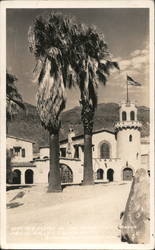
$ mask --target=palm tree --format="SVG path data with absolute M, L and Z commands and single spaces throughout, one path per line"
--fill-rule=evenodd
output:
M 65 107 L 66 101 L 65 87 L 71 87 L 74 83 L 73 78 L 71 81 L 70 75 L 71 69 L 68 54 L 71 47 L 72 41 L 71 37 L 76 33 L 77 27 L 74 23 L 73 19 L 69 17 L 64 16 L 60 13 L 52 13 L 46 18 L 40 17 L 36 18 L 33 24 L 29 29 L 28 36 L 30 53 L 31 51 L 33 53 L 37 61 L 34 71 L 38 85 L 37 96 L 37 108 L 40 118 L 41 122 L 45 129 L 49 130 L 50 152 L 50 168 L 49 183 L 48 192 L 57 192 L 61 191 L 61 183 L 59 161 L 59 132 L 61 124 L 60 114 Z
M 72 45 L 72 49 L 70 49 L 70 62 L 72 68 L 76 74 L 76 79 L 80 90 L 81 96 L 80 102 L 82 107 L 81 114 L 81 119 L 83 123 L 84 131 L 84 173 L 83 184 L 89 185 L 94 183 L 93 176 L 92 153 L 92 138 L 93 122 L 96 106 L 97 108 L 97 88 L 99 83 L 103 83 L 105 85 L 110 74 L 110 69 L 115 68 L 119 69 L 118 63 L 112 61 L 110 52 L 104 38 L 103 34 L 97 32 L 97 30 L 93 27 L 88 27 L 82 24 L 78 26 L 79 28 L 78 37 L 75 37 Z
M 24 110 L 26 109 L 21 96 L 19 93 L 15 84 L 16 81 L 18 80 L 15 75 L 11 74 L 7 72 L 6 73 L 6 104 L 7 102 L 6 111 L 6 115 L 7 119 L 6 122 L 7 128 L 7 132 L 8 134 L 9 124 L 9 123 L 12 119 L 18 112 L 20 108 Z
M 60 191 L 61 189 L 60 171 L 59 164 L 59 141 L 60 119 L 60 115 L 65 106 L 66 101 L 65 92 L 66 87 L 70 88 L 76 84 L 79 86 L 81 93 L 81 98 L 82 110 L 81 114 L 84 127 L 85 139 L 84 179 L 84 183 L 89 184 L 93 182 L 92 153 L 92 138 L 93 120 L 95 109 L 97 104 L 96 89 L 98 83 L 97 78 L 105 83 L 106 81 L 106 74 L 109 75 L 109 68 L 113 66 L 118 67 L 117 63 L 107 59 L 110 54 L 102 35 L 98 34 L 94 29 L 86 26 L 77 24 L 73 18 L 57 13 L 52 13 L 46 18 L 38 17 L 30 28 L 28 34 L 30 52 L 33 53 L 37 61 L 34 71 L 38 83 L 37 100 L 37 109 L 43 126 L 49 131 L 50 139 L 50 169 L 49 186 L 48 191 L 51 192 Z

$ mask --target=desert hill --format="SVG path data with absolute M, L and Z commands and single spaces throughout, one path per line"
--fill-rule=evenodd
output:
M 39 117 L 36 110 L 36 107 L 30 104 L 26 103 L 27 112 L 20 111 L 12 121 L 9 125 L 9 135 L 11 135 L 24 138 L 31 139 L 36 142 L 34 149 L 37 153 L 39 146 L 43 146 L 48 145 L 48 133 L 41 125 Z M 94 131 L 103 128 L 114 131 L 113 125 L 119 118 L 119 108 L 118 104 L 114 103 L 100 103 L 97 108 L 94 121 Z M 62 113 L 62 122 L 60 134 L 60 140 L 67 138 L 68 130 L 71 125 L 73 125 L 76 135 L 79 135 L 83 133 L 83 129 L 80 117 L 80 113 L 81 107 L 75 107 Z M 149 135 L 149 108 L 142 106 L 138 106 L 138 119 L 143 123 L 142 132 L 142 137 Z

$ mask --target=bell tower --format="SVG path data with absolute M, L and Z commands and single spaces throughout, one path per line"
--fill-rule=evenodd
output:
M 136 169 L 140 167 L 140 154 L 141 156 L 140 147 L 140 137 L 141 123 L 138 121 L 137 116 L 137 108 L 134 102 L 128 102 L 130 101 L 126 102 L 123 102 L 119 107 L 119 120 L 120 121 L 115 124 L 115 129 L 117 137 L 117 157 L 125 161 L 126 165 L 131 165 Z

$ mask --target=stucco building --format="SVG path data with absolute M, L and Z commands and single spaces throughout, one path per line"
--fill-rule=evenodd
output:
M 33 159 L 33 146 L 34 142 L 26 139 L 20 138 L 18 138 L 14 136 L 7 136 L 6 145 L 8 151 L 9 149 L 11 156 L 11 160 L 14 173 L 15 173 L 13 179 L 13 183 L 17 184 L 34 183 L 35 181 L 36 166 L 35 165 L 32 161 Z
M 142 124 L 137 119 L 137 108 L 134 103 L 124 102 L 119 106 L 119 121 L 114 126 L 114 131 L 110 131 L 106 129 L 103 129 L 93 132 L 92 141 L 93 167 L 94 175 L 94 179 L 96 182 L 119 181 L 123 181 L 131 180 L 137 169 L 142 167 L 149 171 L 149 138 L 141 138 L 141 130 Z M 60 142 L 60 166 L 62 183 L 81 183 L 83 179 L 83 169 L 84 147 L 84 139 L 83 135 L 75 136 L 74 129 L 70 128 L 68 135 L 68 138 Z M 26 171 L 31 170 L 31 176 L 34 176 L 28 179 L 36 183 L 48 183 L 49 169 L 49 146 L 45 147 L 40 147 L 40 157 L 34 160 L 31 152 L 27 153 L 27 158 L 29 156 L 27 163 L 29 162 L 30 166 L 24 166 L 20 165 L 22 162 L 18 160 L 18 165 L 14 157 L 14 170 L 17 170 L 21 171 L 21 176 L 25 176 Z M 26 147 L 26 143 L 31 143 L 25 141 L 21 146 L 21 155 L 22 153 L 23 144 L 29 152 L 32 148 L 32 141 L 30 147 Z M 21 183 L 26 183 L 26 176 L 25 179 L 21 177 Z

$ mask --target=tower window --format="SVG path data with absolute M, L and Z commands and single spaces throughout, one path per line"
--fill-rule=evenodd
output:
M 129 135 L 129 140 L 131 143 L 132 139 L 132 135 Z
M 124 110 L 122 113 L 122 120 L 125 121 L 126 121 L 127 117 L 126 116 L 126 112 Z
M 130 113 L 130 120 L 134 121 L 135 119 L 135 113 L 136 112 L 132 111 Z

